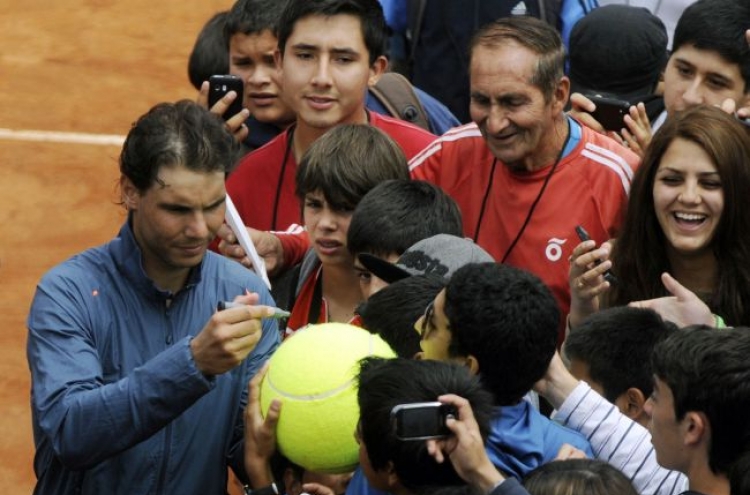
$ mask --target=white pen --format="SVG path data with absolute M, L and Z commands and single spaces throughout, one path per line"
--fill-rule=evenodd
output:
M 220 311 L 231 308 L 246 306 L 245 304 L 238 303 L 230 301 L 219 301 L 217 305 L 217 310 Z M 291 313 L 280 308 L 273 307 L 274 313 L 270 315 L 264 318 L 279 319 L 288 318 Z

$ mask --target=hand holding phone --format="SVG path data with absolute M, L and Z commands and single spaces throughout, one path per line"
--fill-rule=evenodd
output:
M 585 229 L 581 225 L 575 226 L 575 230 L 580 240 L 583 242 L 587 241 L 591 239 L 589 235 Z M 616 278 L 609 269 L 602 275 L 604 280 L 608 282 L 613 285 L 618 282 Z M 596 261 L 598 265 L 601 261 Z
M 629 110 L 632 104 L 627 101 L 593 95 L 585 95 L 596 105 L 596 109 L 591 114 L 602 126 L 606 130 L 619 132 L 625 125 L 623 118 L 629 114 Z
M 397 438 L 404 441 L 444 438 L 451 435 L 451 431 L 446 427 L 446 420 L 449 416 L 457 417 L 457 410 L 455 406 L 435 401 L 436 402 L 424 402 L 401 404 L 394 407 L 391 412 L 391 420 L 394 431 Z
M 225 121 L 229 119 L 238 113 L 243 109 L 244 85 L 240 77 L 232 75 L 212 75 L 209 79 L 208 107 L 210 109 L 230 91 L 235 91 L 237 96 L 225 111 L 222 116 Z

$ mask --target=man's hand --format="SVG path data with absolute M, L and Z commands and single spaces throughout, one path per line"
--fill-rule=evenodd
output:
M 554 409 L 559 409 L 567 398 L 577 386 L 579 382 L 566 368 L 558 352 L 555 353 L 545 374 L 532 388 L 540 395 L 548 400 Z
M 258 230 L 247 227 L 247 231 L 259 255 L 263 260 L 265 264 L 267 273 L 273 275 L 279 272 L 283 266 L 283 247 L 278 237 L 271 233 Z M 221 240 L 218 246 L 220 253 L 239 262 L 244 266 L 253 270 L 253 265 L 250 258 L 239 244 L 237 237 L 228 225 L 224 224 L 219 229 L 217 233 Z
M 234 91 L 230 91 L 210 108 L 208 106 L 209 81 L 204 81 L 201 86 L 200 90 L 196 99 L 196 103 L 221 118 L 233 101 L 237 98 L 242 98 L 244 95 L 239 95 Z M 250 116 L 250 111 L 244 107 L 240 112 L 233 116 L 224 123 L 226 127 L 238 143 L 242 143 L 247 138 L 249 131 L 247 127 L 244 123 Z
M 282 402 L 276 399 L 272 400 L 264 419 L 261 413 L 260 398 L 260 386 L 270 364 L 267 362 L 249 383 L 248 402 L 244 415 L 245 435 L 245 467 L 252 486 L 269 486 L 273 481 L 270 466 L 270 460 L 276 450 L 276 427 L 279 418 Z
M 649 308 L 659 313 L 662 318 L 673 322 L 680 327 L 696 324 L 715 325 L 715 321 L 712 313 L 708 306 L 694 293 L 683 286 L 667 273 L 663 273 L 661 277 L 663 284 L 667 290 L 672 295 L 655 299 L 632 302 L 628 306 L 644 308 Z
M 207 376 L 218 375 L 230 370 L 240 364 L 255 347 L 262 334 L 262 318 L 271 316 L 275 312 L 273 308 L 266 306 L 254 306 L 258 298 L 257 294 L 249 294 L 235 298 L 235 302 L 240 302 L 244 306 L 231 308 L 216 312 L 197 336 L 191 340 L 190 345 L 194 360 L 198 369 Z
M 439 402 L 453 405 L 457 410 L 457 418 L 449 417 L 446 421 L 446 425 L 452 433 L 448 438 L 439 440 L 427 440 L 427 447 L 428 451 L 438 463 L 443 463 L 447 454 L 459 476 L 473 486 L 479 488 L 482 493 L 489 493 L 491 489 L 504 479 L 489 459 L 487 455 L 481 435 L 469 401 L 456 395 L 449 394 L 438 397 Z

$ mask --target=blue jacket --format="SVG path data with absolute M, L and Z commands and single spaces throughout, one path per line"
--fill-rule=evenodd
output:
M 85 251 L 50 270 L 38 284 L 28 320 L 29 333 L 27 351 L 32 378 L 32 414 L 36 451 L 34 466 L 38 481 L 35 494 L 226 494 L 227 466 L 232 466 L 243 480 L 243 411 L 247 398 L 247 383 L 280 342 L 275 320 L 264 320 L 262 337 L 253 352 L 239 367 L 221 375 L 206 378 L 195 366 L 189 346 L 190 339 L 199 333 L 215 310 L 218 300 L 230 300 L 247 290 L 260 292 L 262 304 L 273 304 L 270 294 L 254 274 L 232 261 L 209 251 L 200 265 L 193 270 L 185 288 L 174 294 L 159 290 L 142 270 L 141 254 L 127 223 L 116 238 L 105 245 Z
M 486 449 L 490 459 L 497 468 L 507 474 L 520 479 L 537 467 L 555 459 L 561 446 L 566 443 L 585 452 L 588 458 L 594 458 L 589 441 L 581 434 L 557 423 L 544 416 L 526 400 L 521 400 L 518 404 L 500 407 L 497 415 L 492 418 L 490 434 L 486 442 Z

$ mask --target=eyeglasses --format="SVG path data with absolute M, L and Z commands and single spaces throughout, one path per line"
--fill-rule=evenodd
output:
M 434 299 L 428 303 L 422 316 L 422 320 L 420 328 L 420 337 L 423 339 L 426 335 L 429 328 L 432 324 L 432 320 L 434 315 Z

